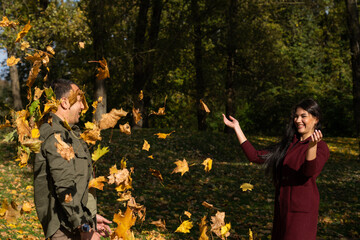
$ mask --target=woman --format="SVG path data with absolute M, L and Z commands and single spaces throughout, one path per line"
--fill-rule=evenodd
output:
M 285 135 L 279 143 L 263 151 L 257 151 L 246 138 L 237 120 L 230 116 L 230 120 L 223 114 L 224 123 L 229 127 L 234 129 L 238 139 L 245 154 L 249 161 L 261 164 L 265 164 L 266 172 L 271 174 L 276 189 L 275 196 L 275 203 L 272 236 L 272 240 L 309 240 L 316 239 L 319 203 L 319 194 L 316 183 L 316 179 L 329 157 L 329 150 L 326 143 L 322 141 L 323 136 L 320 130 L 320 109 L 318 104 L 312 99 L 308 99 L 302 101 L 294 107 L 291 116 L 291 120 L 287 127 Z

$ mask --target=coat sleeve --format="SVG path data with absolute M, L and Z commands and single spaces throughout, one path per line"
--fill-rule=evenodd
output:
M 241 144 L 241 146 L 247 158 L 250 162 L 258 163 L 259 164 L 263 164 L 265 161 L 261 156 L 266 154 L 268 152 L 266 151 L 260 151 L 256 150 L 248 140 L 247 140 Z
M 314 176 L 318 176 L 321 172 L 324 166 L 330 155 L 329 149 L 327 145 L 324 141 L 322 141 L 317 144 L 317 150 L 316 157 L 314 160 L 310 161 L 305 160 L 302 170 L 305 176 L 310 177 Z
M 77 192 L 76 181 L 77 174 L 75 173 L 74 158 L 69 161 L 65 159 L 59 154 L 55 145 L 57 142 L 53 133 L 46 141 L 43 147 L 45 152 L 48 163 L 49 170 L 53 183 L 56 196 L 57 199 L 67 216 L 68 220 L 71 224 L 74 230 L 81 224 L 89 222 L 84 213 L 81 202 L 82 197 L 83 193 Z M 65 201 L 65 196 L 70 194 L 72 195 L 72 200 L 68 202 Z

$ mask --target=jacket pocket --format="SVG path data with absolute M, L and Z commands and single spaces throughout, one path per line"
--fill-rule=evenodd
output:
M 315 195 L 313 191 L 311 186 L 293 186 L 292 188 L 291 186 L 290 203 L 290 211 L 293 212 L 310 212 L 314 209 L 315 203 Z

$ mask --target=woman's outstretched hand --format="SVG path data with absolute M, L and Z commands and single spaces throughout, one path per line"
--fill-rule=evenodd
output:
M 223 116 L 223 120 L 226 126 L 228 126 L 230 128 L 236 129 L 234 128 L 238 126 L 239 127 L 240 127 L 239 124 L 238 120 L 237 120 L 231 116 L 229 116 L 229 120 L 224 114 L 222 114 Z
M 321 131 L 319 130 L 315 130 L 313 134 L 311 135 L 310 146 L 311 147 L 315 146 L 315 145 L 323 139 L 323 135 Z

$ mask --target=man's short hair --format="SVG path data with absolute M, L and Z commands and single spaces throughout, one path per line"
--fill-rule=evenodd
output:
M 50 85 L 50 86 L 55 94 L 56 98 L 56 99 L 60 100 L 62 97 L 66 97 L 66 93 L 67 94 L 71 91 L 72 87 L 71 86 L 72 84 L 77 85 L 71 81 L 67 79 L 65 79 L 59 78 L 61 79 L 54 80 Z

